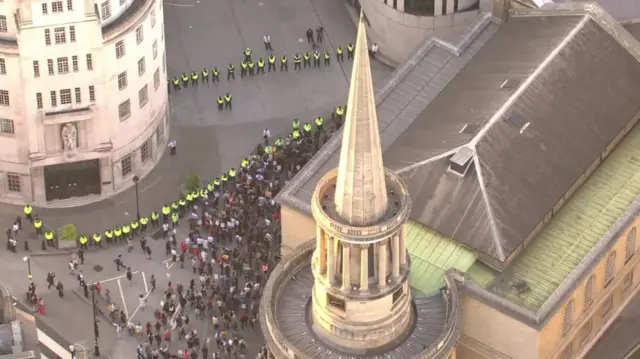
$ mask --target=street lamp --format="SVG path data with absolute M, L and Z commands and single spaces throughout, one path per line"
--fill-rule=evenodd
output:
M 30 257 L 28 256 L 26 256 L 22 258 L 23 261 L 27 263 L 28 267 L 28 280 L 32 280 L 31 266 L 30 261 Z
M 91 285 L 92 299 L 93 318 L 94 332 L 94 355 L 97 357 L 101 356 L 100 355 L 99 342 L 99 334 L 98 321 L 96 316 L 97 312 L 95 296 L 96 288 L 95 283 Z
M 136 175 L 134 175 L 133 179 L 132 179 L 135 185 L 136 205 L 137 220 L 139 221 L 141 216 L 140 215 L 139 200 L 138 183 L 140 178 Z

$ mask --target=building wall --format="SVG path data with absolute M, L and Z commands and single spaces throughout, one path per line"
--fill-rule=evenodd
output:
M 316 226 L 315 222 L 311 216 L 308 216 L 301 212 L 286 205 L 283 205 L 281 209 L 282 235 L 282 254 L 285 255 L 292 251 L 301 244 L 315 237 L 316 233 Z
M 6 0 L 0 3 L 0 16 L 6 16 L 7 32 L 3 31 L 0 17 L 0 37 L 11 41 L 0 41 L 0 62 L 4 61 L 7 73 L 0 73 L 0 89 L 9 91 L 10 103 L 7 107 L 0 104 L 1 137 L 3 144 L 0 148 L 0 202 L 46 202 L 44 168 L 50 165 L 96 159 L 100 161 L 101 196 L 109 196 L 132 185 L 131 177 L 135 174 L 142 178 L 157 163 L 164 150 L 168 134 L 168 101 L 162 0 L 143 0 L 141 7 L 129 8 L 135 0 L 115 1 L 94 4 L 92 0 L 30 1 Z M 60 130 L 68 123 L 77 128 L 77 149 L 70 151 L 64 148 Z M 126 100 L 130 105 L 126 112 Z

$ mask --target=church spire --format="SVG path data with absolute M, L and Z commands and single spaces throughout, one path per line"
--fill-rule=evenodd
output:
M 346 115 L 343 131 L 342 143 L 335 195 L 335 203 L 339 216 L 348 223 L 357 226 L 365 226 L 372 225 L 385 215 L 388 209 L 388 201 L 378 124 L 372 79 L 364 18 L 361 13 L 358 28 Z

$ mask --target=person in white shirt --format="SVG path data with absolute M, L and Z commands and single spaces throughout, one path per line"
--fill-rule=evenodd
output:
M 273 49 L 271 45 L 271 40 L 270 35 L 266 34 L 264 34 L 263 39 L 264 44 L 267 51 L 273 51 Z
M 373 57 L 377 54 L 379 47 L 377 43 L 374 43 L 371 48 L 370 52 L 370 56 Z
M 269 146 L 269 140 L 271 136 L 271 132 L 266 127 L 263 131 L 264 144 L 265 146 Z
M 171 140 L 168 144 L 168 148 L 170 149 L 170 154 L 171 156 L 175 156 L 176 155 L 176 151 L 177 143 L 175 140 Z

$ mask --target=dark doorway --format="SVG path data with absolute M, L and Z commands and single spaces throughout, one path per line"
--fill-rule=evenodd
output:
M 48 166 L 44 170 L 46 193 L 46 197 L 47 201 L 78 197 L 101 193 L 100 170 L 99 160 L 85 161 Z

